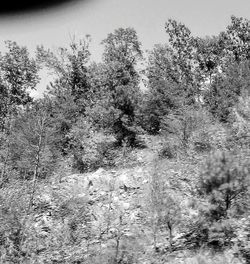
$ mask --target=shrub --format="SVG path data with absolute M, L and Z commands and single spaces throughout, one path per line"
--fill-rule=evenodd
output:
M 244 152 L 235 152 L 217 151 L 212 153 L 210 157 L 206 160 L 205 169 L 203 168 L 198 185 L 198 193 L 201 195 L 198 207 L 200 217 L 197 223 L 193 227 L 187 240 L 192 242 L 190 238 L 197 240 L 196 245 L 204 244 L 215 249 L 221 250 L 228 246 L 232 246 L 234 238 L 238 236 L 235 231 L 234 222 L 239 217 L 245 214 L 249 208 L 249 179 L 250 165 L 249 160 L 245 159 L 245 155 Z
M 231 115 L 231 131 L 230 136 L 228 140 L 228 144 L 230 148 L 240 148 L 244 147 L 249 148 L 250 144 L 250 99 L 249 95 L 244 97 L 240 97 L 238 105 L 232 110 Z
M 235 154 L 223 151 L 217 151 L 211 155 L 208 159 L 206 163 L 205 168 L 201 175 L 199 187 L 198 187 L 201 194 L 206 196 L 211 205 L 208 212 L 211 217 L 216 220 L 229 216 L 230 211 L 234 210 L 236 213 L 241 207 L 247 194 L 249 186 L 249 180 L 250 164 L 248 160 L 244 160 L 244 157 L 239 154 Z
M 213 123 L 213 119 L 209 113 L 205 109 L 196 107 L 186 106 L 179 110 L 171 113 L 162 118 L 161 123 L 162 127 L 162 131 L 169 136 L 170 134 L 174 134 L 185 148 L 189 147 L 193 145 L 205 145 L 210 145 L 209 141 L 211 136 L 209 130 Z
M 222 122 L 229 122 L 230 118 L 230 114 L 233 107 L 235 107 L 238 103 L 239 96 L 242 96 L 245 91 L 249 85 L 250 81 L 249 76 L 250 69 L 250 65 L 248 61 L 240 63 L 234 63 L 227 66 L 223 75 L 218 75 L 212 83 L 210 87 L 205 94 L 204 97 L 205 102 L 210 111 L 216 118 Z
M 206 124 L 200 128 L 195 131 L 194 132 L 191 137 L 190 141 L 191 141 L 194 148 L 197 152 L 201 152 L 214 150 L 219 149 L 224 149 L 226 146 L 227 135 L 227 131 L 221 124 L 217 123 L 212 123 L 210 124 Z
M 246 262 L 246 264 L 249 264 L 250 262 L 250 231 L 249 233 L 250 227 L 250 216 L 235 220 L 233 226 L 233 227 L 235 231 L 236 237 L 234 240 L 234 245 L 235 245 L 234 249 L 234 253 L 236 257 L 242 257 Z
M 81 119 L 72 128 L 68 136 L 70 144 L 70 150 L 72 157 L 73 168 L 81 172 L 91 171 L 103 166 L 111 165 L 112 161 L 111 157 L 113 157 L 108 153 L 114 144 L 115 140 L 113 136 L 107 134 L 103 131 L 99 131 L 94 128 L 90 123 L 83 119 Z
M 0 263 L 19 263 L 25 251 L 23 247 L 26 239 L 25 235 L 27 228 L 26 224 L 27 222 L 27 206 L 29 203 L 29 191 L 25 183 L 21 184 L 16 180 L 12 187 L 10 186 L 1 189 L 0 200 Z
M 243 263 L 233 257 L 234 256 L 228 252 L 217 254 L 216 255 L 212 254 L 209 252 L 203 252 L 201 251 L 192 257 L 186 258 L 185 259 L 183 263 L 186 264 L 230 264 L 234 263 L 236 264 L 240 264 Z M 174 261 L 173 264 L 175 264 L 175 263 Z
M 165 158 L 172 159 L 177 157 L 177 147 L 179 147 L 170 141 L 167 142 L 165 142 L 162 148 L 159 150 L 158 155 L 161 158 Z
M 172 251 L 173 243 L 173 235 L 175 230 L 180 222 L 181 218 L 181 208 L 179 202 L 180 197 L 170 188 L 169 183 L 166 178 L 159 170 L 159 163 L 155 162 L 153 169 L 149 186 L 148 202 L 147 206 L 150 213 L 149 219 L 153 234 L 154 244 L 154 250 L 156 251 L 159 249 L 157 245 L 158 243 L 158 238 L 167 231 L 168 242 L 168 247 L 169 251 Z

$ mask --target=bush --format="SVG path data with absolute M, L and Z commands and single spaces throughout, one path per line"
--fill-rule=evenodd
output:
M 225 149 L 227 142 L 227 131 L 221 124 L 217 123 L 212 124 L 211 122 L 211 124 L 207 124 L 193 132 L 193 133 L 190 139 L 191 142 L 195 151 L 200 152 L 210 151 L 220 149 Z
M 105 131 L 97 130 L 89 123 L 83 119 L 77 122 L 72 128 L 67 136 L 69 139 L 69 146 L 72 159 L 73 168 L 82 173 L 87 171 L 91 171 L 99 168 L 105 166 L 113 165 L 112 156 L 110 153 L 114 145 L 115 139 L 114 137 L 105 133 Z
M 27 184 L 16 181 L 13 183 L 12 181 L 13 187 L 9 186 L 1 189 L 0 200 L 0 263 L 21 263 L 22 256 L 25 255 L 25 250 L 23 246 L 26 239 L 25 235 L 27 230 L 27 206 L 29 203 L 29 189 Z
M 193 226 L 186 237 L 186 243 L 194 244 L 199 247 L 204 245 L 217 250 L 222 250 L 226 247 L 232 247 L 234 239 L 238 237 L 235 226 L 235 222 L 238 218 L 243 216 L 249 209 L 250 194 L 249 190 L 249 180 L 250 164 L 249 160 L 245 158 L 245 152 L 239 152 L 217 151 L 210 154 L 212 155 L 206 160 L 205 167 L 202 171 L 198 185 L 198 192 L 200 195 L 198 207 L 199 211 L 199 220 Z
M 200 252 L 195 255 L 195 256 L 188 258 L 187 257 L 184 261 L 185 264 L 230 264 L 234 263 L 237 264 L 241 264 L 243 263 L 236 259 L 235 259 L 233 255 L 229 252 L 226 252 L 214 255 L 209 252 L 200 251 Z M 172 263 L 175 264 L 175 262 Z
M 235 107 L 238 103 L 239 96 L 242 96 L 245 91 L 249 85 L 250 81 L 249 76 L 250 69 L 250 65 L 248 61 L 240 63 L 234 63 L 228 66 L 225 70 L 224 74 L 220 76 L 219 74 L 212 83 L 210 88 L 205 94 L 204 99 L 206 104 L 210 111 L 219 121 L 224 122 L 229 122 L 230 118 L 230 114 L 233 107 Z
M 238 105 L 232 110 L 230 119 L 231 123 L 231 131 L 230 135 L 228 139 L 228 144 L 229 148 L 233 149 L 234 148 L 249 148 L 250 146 L 250 98 L 247 94 L 245 97 L 241 97 L 240 96 Z
M 250 231 L 249 233 L 250 227 L 250 216 L 248 216 L 234 221 L 233 227 L 235 231 L 236 237 L 234 240 L 234 245 L 235 245 L 234 249 L 234 253 L 236 257 L 240 257 L 244 259 L 246 262 L 246 264 L 249 264 L 250 262 Z
M 182 144 L 185 149 L 190 146 L 190 144 L 197 142 L 204 141 L 207 136 L 205 131 L 211 126 L 213 122 L 212 118 L 206 110 L 202 108 L 186 106 L 177 111 L 173 111 L 172 113 L 167 115 L 163 117 L 161 121 L 162 131 L 168 135 L 173 134 L 178 137 L 178 142 L 179 140 Z
M 208 212 L 210 217 L 211 217 L 215 220 L 219 220 L 230 215 L 230 211 L 235 213 L 236 211 L 237 213 L 244 203 L 244 199 L 246 198 L 249 186 L 249 180 L 250 164 L 248 160 L 244 160 L 244 156 L 223 151 L 217 151 L 210 156 L 206 162 L 205 169 L 201 174 L 200 183 L 198 188 L 200 193 L 205 196 L 206 196 L 211 205 Z
M 170 141 L 166 142 L 165 142 L 162 148 L 159 150 L 158 155 L 161 158 L 165 158 L 172 159 L 177 157 L 177 150 L 178 146 Z

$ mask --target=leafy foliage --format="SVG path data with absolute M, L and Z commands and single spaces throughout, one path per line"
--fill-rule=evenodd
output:
M 249 62 L 245 62 L 240 64 L 233 64 L 229 66 L 223 75 L 219 75 L 212 84 L 210 89 L 206 92 L 204 97 L 205 101 L 209 108 L 209 109 L 213 115 L 223 122 L 228 122 L 230 118 L 230 114 L 233 108 L 237 104 L 239 96 L 241 96 L 247 92 L 249 88 Z
M 113 131 L 117 136 L 118 144 L 121 145 L 124 139 L 129 142 L 127 143 L 134 146 L 135 137 L 135 133 L 132 128 L 135 120 L 135 111 L 140 93 L 138 85 L 139 76 L 135 68 L 136 64 L 142 55 L 140 42 L 138 40 L 135 30 L 131 28 L 124 29 L 120 28 L 113 33 L 108 35 L 108 36 L 102 43 L 104 46 L 104 60 L 109 68 L 108 72 L 107 87 L 112 99 L 111 105 L 120 112 L 118 117 L 113 124 Z
M 35 60 L 30 57 L 27 48 L 18 46 L 17 42 L 7 41 L 5 43 L 7 50 L 6 54 L 0 56 L 0 80 L 1 86 L 0 90 L 1 98 L 0 107 L 0 111 L 1 129 L 4 129 L 5 123 L 9 121 L 5 119 L 10 117 L 15 109 L 16 106 L 23 105 L 31 101 L 31 97 L 29 95 L 30 90 L 34 89 L 39 80 L 38 73 L 39 68 Z

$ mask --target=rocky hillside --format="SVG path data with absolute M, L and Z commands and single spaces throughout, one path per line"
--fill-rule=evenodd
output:
M 180 148 L 173 154 L 174 158 L 170 158 L 169 142 L 160 137 L 148 137 L 143 139 L 144 147 L 127 151 L 123 157 L 123 164 L 112 168 L 101 168 L 92 172 L 80 174 L 56 175 L 48 181 L 40 182 L 34 195 L 32 210 L 25 212 L 30 195 L 28 185 L 16 186 L 12 184 L 13 188 L 3 189 L 3 196 L 7 198 L 1 201 L 1 210 L 5 212 L 4 217 L 0 218 L 2 225 L 0 230 L 9 240 L 4 241 L 8 251 L 1 253 L 3 259 L 6 255 L 15 256 L 7 263 L 20 263 L 15 260 L 21 259 L 23 263 L 116 263 L 129 264 L 136 263 L 140 264 L 163 263 L 185 264 L 202 263 L 233 263 L 240 263 L 238 258 L 234 258 L 232 249 L 211 256 L 208 250 L 202 251 L 199 243 L 204 241 L 206 226 L 199 226 L 203 218 L 201 211 L 206 212 L 208 205 L 207 200 L 203 200 L 196 189 L 200 173 L 204 168 L 204 161 L 207 154 L 195 153 L 189 148 L 188 152 L 182 153 Z M 242 224 L 239 233 L 244 243 L 247 239 L 248 220 L 242 217 Z M 211 228 L 209 239 L 214 243 L 225 239 L 220 232 Z M 11 204 L 12 211 L 8 211 L 9 204 Z M 22 241 L 18 241 L 17 237 L 23 237 Z M 235 233 L 239 229 L 236 224 Z M 0 244 L 3 240 L 0 235 Z M 23 255 L 16 254 L 21 251 Z
M 146 255 L 151 254 L 155 250 L 166 251 L 169 246 L 169 231 L 165 228 L 158 228 L 155 218 L 157 204 L 155 204 L 154 197 L 155 192 L 163 194 L 161 199 L 175 198 L 170 204 L 170 219 L 174 221 L 172 238 L 173 244 L 178 245 L 178 239 L 181 235 L 182 226 L 177 225 L 178 221 L 176 213 L 171 214 L 172 206 L 178 208 L 178 214 L 187 221 L 196 216 L 196 211 L 191 208 L 192 196 L 195 190 L 193 188 L 199 166 L 199 160 L 193 161 L 193 165 L 188 161 L 164 158 L 160 159 L 158 154 L 164 143 L 158 138 L 154 138 L 155 142 L 149 141 L 144 149 L 138 150 L 133 155 L 137 157 L 137 165 L 125 164 L 123 168 L 109 169 L 100 169 L 91 173 L 68 175 L 60 179 L 56 178 L 53 183 L 43 186 L 36 198 L 36 215 L 35 228 L 39 236 L 43 236 L 51 242 L 50 254 L 55 254 L 54 259 L 60 258 L 63 254 L 58 252 L 58 243 L 64 246 L 60 249 L 65 255 L 68 250 L 65 240 L 73 242 L 77 248 L 73 250 L 85 256 L 94 255 L 98 251 L 100 256 L 113 252 L 114 257 L 123 259 L 129 258 L 148 259 Z M 40 249 L 45 254 L 48 250 L 48 245 L 44 244 Z M 156 188 L 161 188 L 155 191 L 152 187 L 157 180 Z M 69 256 L 69 261 L 72 261 L 73 256 Z

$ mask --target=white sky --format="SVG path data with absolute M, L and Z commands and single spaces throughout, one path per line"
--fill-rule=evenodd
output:
M 88 0 L 90 1 L 78 0 L 80 1 L 55 9 L 46 9 L 40 12 L 23 14 L 16 16 L 4 16 L 0 17 L 0 50 L 3 50 L 3 40 L 16 40 L 19 44 L 27 46 L 31 52 L 35 50 L 36 45 L 42 44 L 48 48 L 55 48 L 59 46 L 67 46 L 70 41 L 70 36 L 75 35 L 80 37 L 90 33 L 92 39 L 91 46 L 92 60 L 100 60 L 102 51 L 100 43 L 106 36 L 117 28 L 122 27 L 134 27 L 137 32 L 144 49 L 150 49 L 155 43 L 167 43 L 167 36 L 164 30 L 164 25 L 168 18 L 174 18 L 188 26 L 194 35 L 204 36 L 207 35 L 215 35 L 224 30 L 227 24 L 229 24 L 231 15 L 241 16 L 250 19 L 250 0 L 151 0 Z M 40 84 L 38 94 L 46 85 L 46 76 Z

